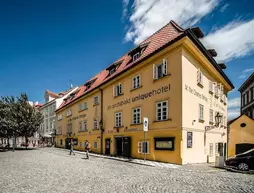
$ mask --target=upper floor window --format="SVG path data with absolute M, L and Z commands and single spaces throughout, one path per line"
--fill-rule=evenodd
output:
M 219 84 L 215 83 L 214 87 L 215 91 L 215 96 L 218 97 L 219 95 Z
M 68 134 L 72 133 L 72 124 L 68 124 L 67 127 L 67 132 Z
M 123 94 L 122 91 L 122 84 L 120 83 L 117 85 L 113 86 L 113 96 L 119 96 Z
M 167 75 L 167 60 L 165 59 L 163 59 L 162 63 L 158 64 L 154 64 L 153 67 L 153 79 L 157 80 L 158 79 L 159 79 Z
M 82 104 L 78 104 L 78 109 L 79 111 L 83 110 L 83 108 Z
M 138 76 L 133 77 L 132 82 L 132 89 L 135 89 L 140 87 L 141 86 L 140 83 L 141 82 L 140 78 L 141 80 L 140 75 L 136 75 Z
M 68 116 L 72 115 L 72 110 L 70 109 L 68 109 L 66 115 Z
M 204 106 L 201 104 L 199 104 L 199 120 L 204 120 Z
M 87 121 L 84 121 L 84 131 L 87 131 Z
M 88 109 L 88 103 L 86 102 L 84 102 L 84 110 Z
M 156 103 L 156 121 L 158 121 L 167 120 L 168 118 L 168 101 L 164 101 Z
M 95 96 L 94 99 L 94 105 L 95 105 L 99 104 L 98 97 L 99 96 Z
M 95 119 L 94 122 L 94 129 L 98 129 L 98 119 Z
M 140 53 L 138 51 L 137 53 L 133 55 L 133 61 L 137 60 L 140 56 Z
M 214 120 L 213 115 L 213 111 L 214 110 L 210 109 L 210 116 L 208 117 L 210 117 L 209 121 L 212 123 L 213 123 L 213 118 Z
M 138 108 L 132 109 L 132 123 L 135 124 L 140 124 L 141 122 L 141 108 L 140 107 Z
M 214 83 L 211 81 L 209 81 L 209 92 L 212 93 L 214 92 Z
M 121 127 L 122 125 L 122 112 L 119 112 L 115 113 L 115 127 Z
M 220 83 L 219 85 L 220 93 L 220 97 L 222 101 L 223 99 L 224 91 L 224 87 L 222 83 Z
M 80 121 L 79 124 L 79 131 L 82 131 L 82 121 Z
M 62 114 L 59 114 L 58 116 L 58 120 L 62 120 Z
M 197 72 L 197 84 L 203 86 L 203 74 L 200 68 L 199 68 Z

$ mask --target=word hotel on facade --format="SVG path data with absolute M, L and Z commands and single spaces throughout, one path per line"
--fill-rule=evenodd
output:
M 87 139 L 91 145 L 91 151 L 96 153 L 144 159 L 145 154 L 147 159 L 178 164 L 210 162 L 215 162 L 215 156 L 223 152 L 227 137 L 226 127 L 227 117 L 227 93 L 234 87 L 223 71 L 226 68 L 225 64 L 217 64 L 213 57 L 217 55 L 216 50 L 207 50 L 198 39 L 203 38 L 203 33 L 199 28 L 183 29 L 171 20 L 168 24 L 142 42 L 112 64 L 89 80 L 66 98 L 56 111 L 57 120 L 56 124 L 57 132 L 56 141 L 58 147 L 69 148 L 69 142 L 73 138 L 76 150 L 84 150 L 84 143 Z M 149 128 L 144 142 L 143 123 L 143 117 L 147 117 L 149 121 Z

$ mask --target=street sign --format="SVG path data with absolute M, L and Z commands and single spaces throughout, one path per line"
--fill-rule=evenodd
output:
M 143 128 L 144 131 L 148 131 L 148 118 L 144 117 Z

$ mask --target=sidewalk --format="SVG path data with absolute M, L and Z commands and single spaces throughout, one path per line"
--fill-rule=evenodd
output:
M 214 166 L 214 164 L 205 164 L 207 163 L 201 164 L 193 164 L 181 165 L 166 163 L 159 162 L 147 160 L 146 161 L 139 159 L 131 159 L 119 157 L 109 156 L 99 154 L 91 153 L 88 155 L 95 157 L 103 158 L 105 159 L 109 159 L 126 162 L 136 164 L 148 166 L 153 167 L 158 167 L 172 169 L 177 169 L 183 171 L 187 171 L 192 172 L 190 171 L 203 172 L 224 172 L 227 170 L 216 168 Z M 85 155 L 85 152 L 75 150 L 74 152 L 78 154 L 82 154 Z M 56 148 L 56 149 L 68 152 L 70 151 L 68 149 Z

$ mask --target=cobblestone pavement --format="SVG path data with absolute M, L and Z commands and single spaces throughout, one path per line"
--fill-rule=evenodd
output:
M 126 192 L 144 193 L 149 192 L 198 192 L 205 193 L 228 192 L 232 193 L 249 192 L 254 192 L 254 175 L 234 173 L 221 170 L 215 170 L 203 172 L 191 170 L 169 169 L 139 165 L 113 160 L 95 157 L 88 159 L 81 159 L 85 156 L 78 154 L 70 156 L 68 152 L 59 150 L 54 148 L 44 148 L 38 150 L 7 152 L 0 152 L 0 192 L 3 193 L 51 193 L 101 192 L 119 192 L 123 193 Z

